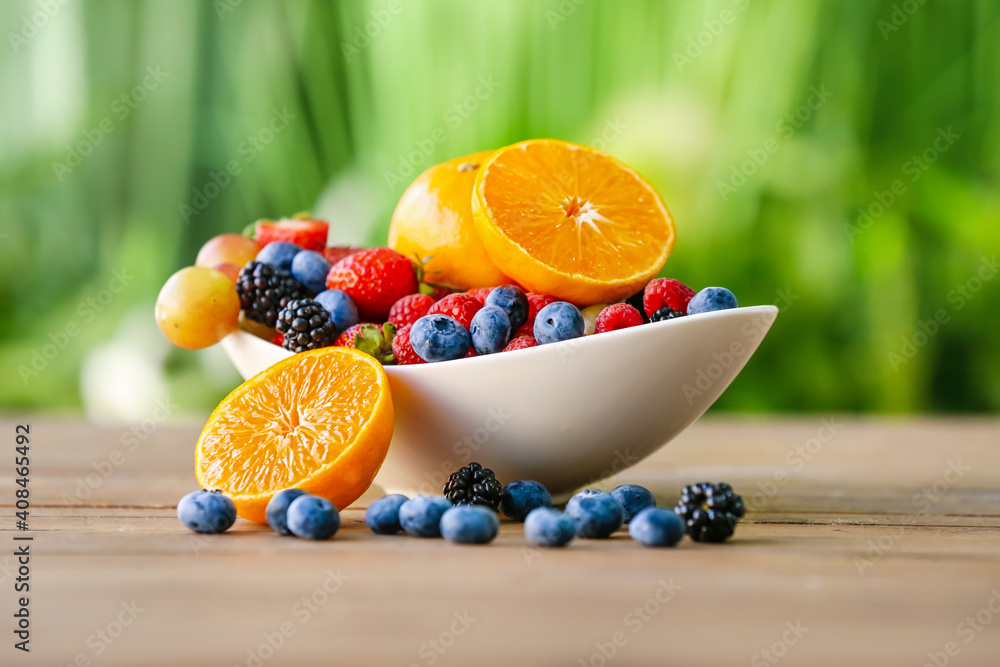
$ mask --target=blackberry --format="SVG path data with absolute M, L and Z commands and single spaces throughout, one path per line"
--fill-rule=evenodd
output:
M 482 467 L 480 463 L 472 462 L 451 475 L 443 490 L 445 497 L 455 505 L 469 504 L 485 506 L 497 511 L 501 499 L 502 488 L 491 469 Z
M 236 286 L 241 307 L 248 319 L 272 327 L 276 326 L 279 312 L 292 300 L 306 298 L 308 294 L 305 287 L 286 270 L 278 270 L 267 264 L 251 261 L 240 271 Z
M 338 332 L 325 309 L 312 299 L 306 298 L 290 301 L 279 313 L 275 327 L 283 336 L 283 348 L 293 352 L 301 352 L 328 346 L 333 343 Z
M 644 308 L 643 301 L 645 290 L 644 288 L 624 301 L 626 303 L 636 308 L 639 312 L 642 318 L 644 324 L 650 322 L 650 319 L 647 315 Z
M 654 322 L 672 319 L 685 316 L 685 314 L 679 311 L 674 310 L 668 306 L 664 306 L 654 312 L 649 321 Z
M 687 533 L 694 541 L 709 542 L 723 542 L 733 535 L 737 521 L 745 515 L 745 508 L 742 497 L 734 492 L 731 486 L 725 483 L 715 484 L 705 482 L 686 486 L 682 490 L 681 495 L 674 512 L 684 519 Z

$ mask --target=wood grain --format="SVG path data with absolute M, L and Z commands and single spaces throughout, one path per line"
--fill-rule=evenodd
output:
M 374 536 L 363 526 L 363 507 L 377 490 L 343 513 L 344 526 L 333 541 L 318 544 L 279 536 L 242 520 L 226 536 L 195 536 L 177 524 L 173 508 L 180 495 L 195 488 L 192 455 L 198 427 L 160 427 L 129 452 L 120 429 L 95 428 L 76 421 L 33 420 L 33 651 L 26 657 L 5 645 L 0 665 L 70 665 L 77 659 L 95 665 L 664 665 L 923 665 L 954 641 L 948 665 L 1000 665 L 1000 419 L 865 420 L 819 417 L 812 419 L 705 419 L 661 451 L 601 487 L 629 481 L 647 485 L 664 505 L 672 503 L 683 483 L 728 480 L 747 498 L 751 511 L 732 542 L 718 547 L 684 542 L 674 550 L 645 549 L 621 533 L 606 541 L 577 541 L 564 550 L 537 550 L 525 542 L 520 525 L 504 521 L 499 539 L 488 547 L 463 547 L 436 540 Z M 2 616 L 11 619 L 13 557 L 0 558 Z M 110 644 L 98 638 L 101 628 L 116 634 L 124 603 L 138 615 Z M 0 482 L 0 504 L 12 515 L 12 469 L 6 464 Z M 1 537 L 10 546 L 13 524 L 5 520 Z M 0 428 L 13 433 L 9 419 Z

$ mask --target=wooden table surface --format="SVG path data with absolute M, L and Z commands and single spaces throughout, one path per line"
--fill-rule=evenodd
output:
M 820 417 L 787 419 L 704 419 L 649 459 L 601 486 L 629 481 L 649 486 L 661 503 L 671 507 L 682 484 L 703 480 L 730 481 L 749 503 L 750 513 L 727 545 L 697 545 L 686 539 L 675 549 L 644 549 L 621 532 L 608 541 L 577 540 L 564 550 L 539 550 L 525 542 L 521 525 L 504 521 L 499 538 L 487 547 L 458 546 L 439 540 L 373 536 L 362 523 L 365 500 L 342 514 L 343 527 L 334 540 L 322 544 L 275 536 L 270 530 L 241 520 L 223 536 L 195 536 L 176 522 L 174 504 L 195 487 L 192 452 L 198 428 L 161 427 L 143 440 L 130 440 L 125 429 L 100 429 L 75 421 L 32 419 L 31 532 L 15 531 L 12 518 L 3 521 L 0 608 L 4 621 L 1 665 L 255 666 L 360 665 L 794 665 L 1000 665 L 1000 419 L 865 419 Z M 16 535 L 31 535 L 31 654 L 12 649 Z M 14 514 L 13 455 L 6 456 L 0 491 L 5 516 Z M 15 421 L 1 422 L 12 444 Z

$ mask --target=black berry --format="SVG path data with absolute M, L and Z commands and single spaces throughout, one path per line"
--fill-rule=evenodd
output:
M 337 331 L 327 312 L 321 305 L 309 298 L 290 301 L 280 312 L 276 322 L 276 329 L 283 334 L 283 345 L 288 351 L 301 352 L 328 346 L 334 342 Z
M 668 306 L 663 306 L 655 312 L 649 319 L 652 322 L 654 322 L 672 319 L 685 316 L 685 314 L 679 311 L 677 311 Z
M 688 535 L 695 541 L 708 542 L 723 542 L 733 535 L 737 521 L 745 515 L 745 508 L 742 497 L 734 492 L 729 484 L 724 483 L 716 484 L 706 482 L 685 486 L 674 512 L 684 519 Z
M 443 490 L 445 497 L 455 505 L 464 504 L 482 505 L 497 511 L 501 499 L 502 488 L 493 471 L 488 468 L 483 468 L 479 463 L 473 462 L 451 475 Z
M 251 261 L 240 271 L 236 286 L 240 301 L 241 308 L 248 319 L 272 327 L 276 326 L 279 312 L 292 300 L 306 298 L 308 294 L 306 288 L 287 271 L 275 269 L 270 265 L 255 261 Z

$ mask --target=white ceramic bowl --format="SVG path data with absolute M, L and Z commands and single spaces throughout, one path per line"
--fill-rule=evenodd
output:
M 473 460 L 493 469 L 501 481 L 532 479 L 541 482 L 560 500 L 582 486 L 616 474 L 654 452 L 699 418 L 741 371 L 769 329 L 779 311 L 773 306 L 755 306 L 695 315 L 518 351 L 431 364 L 386 367 L 395 410 L 395 427 L 390 451 L 375 481 L 388 493 L 438 494 L 450 473 Z M 247 379 L 292 353 L 241 330 L 223 339 L 223 345 L 239 372 Z

